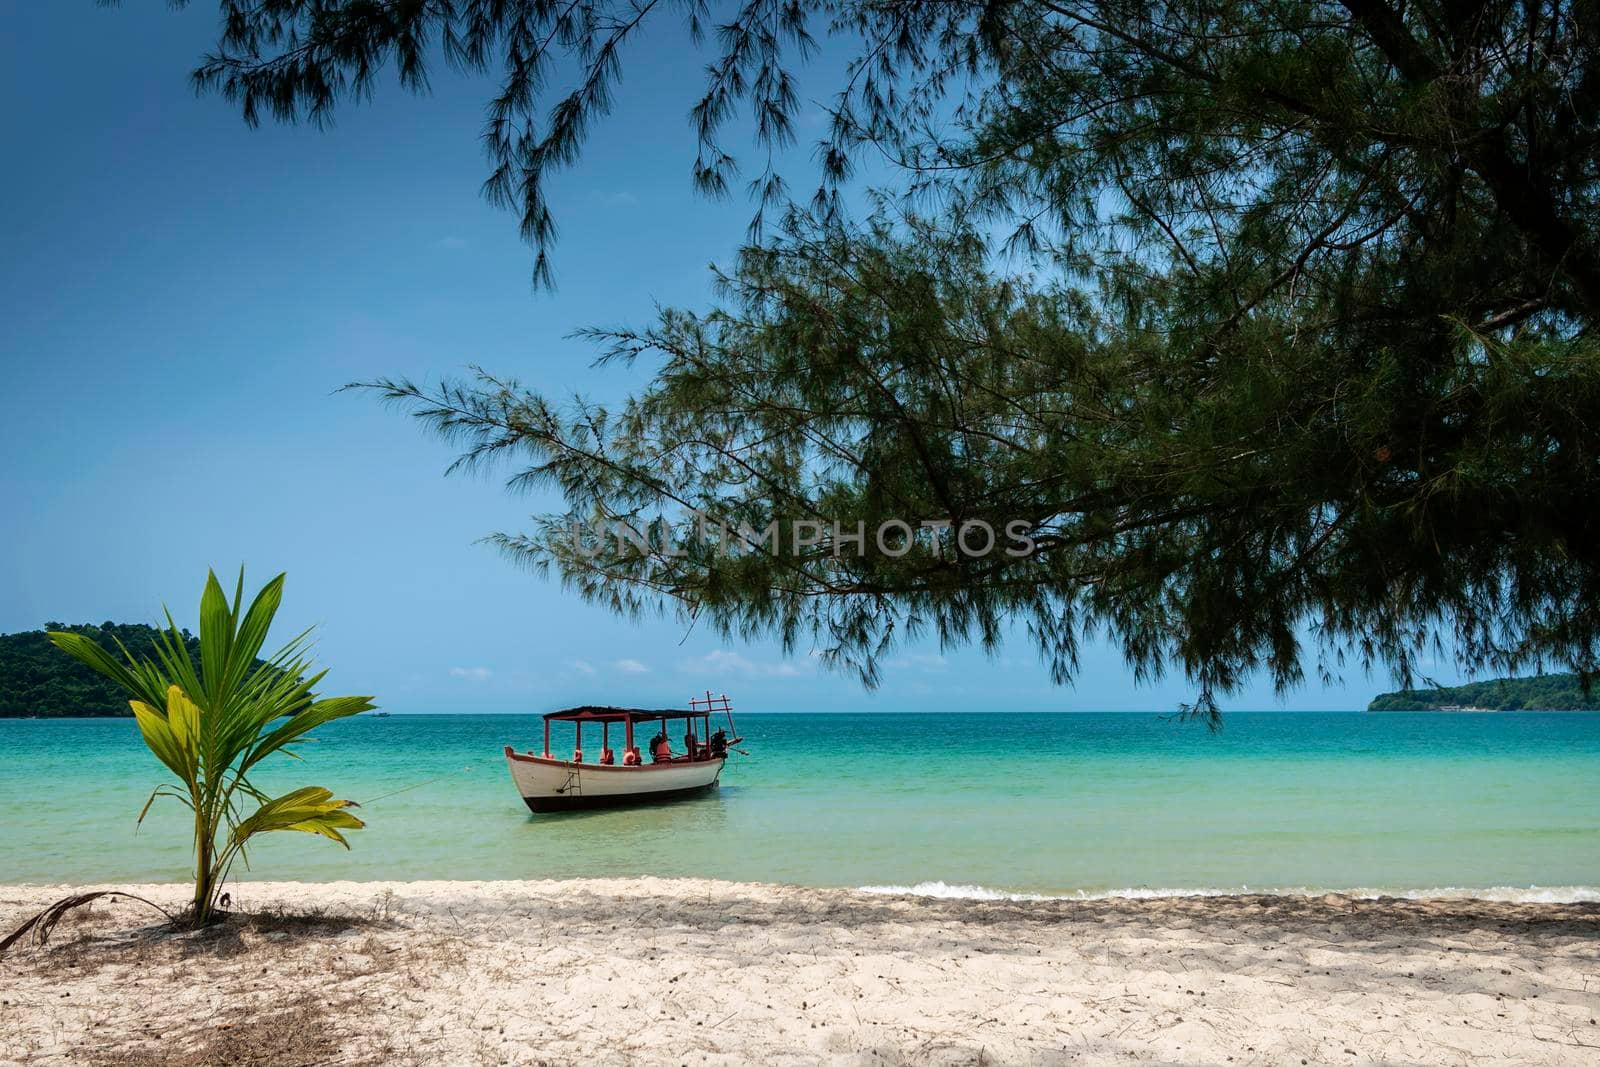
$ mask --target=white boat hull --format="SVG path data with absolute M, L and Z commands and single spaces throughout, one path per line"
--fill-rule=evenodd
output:
M 513 781 L 528 807 L 536 813 L 667 800 L 688 796 L 716 787 L 725 758 L 689 762 L 651 763 L 633 767 L 572 762 L 515 752 L 508 746 L 504 752 Z

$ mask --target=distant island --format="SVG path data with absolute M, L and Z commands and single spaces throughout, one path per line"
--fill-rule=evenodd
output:
M 46 633 L 50 630 L 85 633 L 112 651 L 118 641 L 136 656 L 155 658 L 156 628 L 143 624 L 117 624 L 109 621 L 101 624 L 68 625 L 50 621 L 40 630 L 0 635 L 0 718 L 35 717 L 47 718 L 132 716 L 126 693 L 53 646 Z M 198 659 L 198 639 L 184 631 L 184 637 Z
M 1585 696 L 1577 674 L 1553 674 L 1526 678 L 1503 678 L 1457 686 L 1395 692 L 1379 695 L 1368 706 L 1368 711 L 1452 711 L 1587 710 L 1600 709 L 1600 687 Z

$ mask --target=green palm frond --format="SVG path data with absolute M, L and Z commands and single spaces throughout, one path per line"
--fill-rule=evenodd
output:
M 268 801 L 235 827 L 230 837 L 230 847 L 239 847 L 256 834 L 279 831 L 294 831 L 315 833 L 334 840 L 348 848 L 348 841 L 338 832 L 343 829 L 360 829 L 365 824 L 346 810 L 355 805 L 349 801 L 335 799 L 330 791 L 319 787 L 306 787 Z
M 318 726 L 374 708 L 368 696 L 319 697 L 315 691 L 326 672 L 313 672 L 307 651 L 312 630 L 302 631 L 272 655 L 260 654 L 281 601 L 285 575 L 270 580 L 245 608 L 242 568 L 231 602 L 214 573 L 209 573 L 201 599 L 198 663 L 170 611 L 156 643 L 154 658 L 136 658 L 120 645 L 121 661 L 80 633 L 52 632 L 49 637 L 59 648 L 128 691 L 136 723 L 147 746 L 179 782 L 156 787 L 139 814 L 140 823 L 157 798 L 176 798 L 195 814 L 196 880 L 193 915 L 199 924 L 208 920 L 234 858 L 246 858 L 247 842 L 261 832 L 296 831 L 316 834 L 350 847 L 343 833 L 365 825 L 348 811 L 354 802 L 336 799 L 323 787 L 304 787 L 273 799 L 250 782 L 249 771 L 274 752 L 295 756 L 287 746 L 307 739 Z M 258 805 L 250 815 L 242 815 L 242 801 Z

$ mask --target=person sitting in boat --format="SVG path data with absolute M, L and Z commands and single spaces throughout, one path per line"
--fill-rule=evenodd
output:
M 651 741 L 650 748 L 654 762 L 668 762 L 672 760 L 673 756 L 668 737 L 664 727 Z
M 684 746 L 689 759 L 693 761 L 700 758 L 697 740 L 691 728 L 691 730 L 685 732 L 684 739 Z

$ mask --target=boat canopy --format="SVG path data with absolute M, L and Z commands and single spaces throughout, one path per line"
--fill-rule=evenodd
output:
M 706 717 L 709 713 L 705 710 L 667 709 L 636 709 L 605 706 L 582 706 L 543 714 L 545 722 L 556 721 L 597 722 L 605 723 L 631 721 L 638 722 L 698 718 Z
M 662 723 L 661 734 L 651 742 L 653 766 L 669 762 L 698 762 L 710 757 L 710 749 L 719 748 L 718 756 L 725 758 L 727 748 L 740 742 L 732 719 L 731 702 L 726 695 L 714 696 L 708 691 L 704 699 L 692 698 L 687 709 L 643 709 L 588 705 L 543 714 L 543 737 L 542 759 L 551 760 L 551 722 L 573 722 L 575 746 L 571 764 L 581 764 L 583 727 L 585 723 L 601 724 L 601 766 L 614 765 L 614 754 L 609 746 L 610 725 L 621 724 L 625 731 L 624 767 L 638 767 L 641 763 L 641 755 L 635 745 L 635 726 L 653 722 Z M 654 751 L 665 738 L 666 721 L 681 720 L 688 722 L 685 742 L 688 752 L 684 757 L 672 757 L 669 743 L 660 745 L 665 754 Z M 712 734 L 710 716 L 715 712 L 727 715 L 727 733 Z M 697 736 L 697 727 L 703 724 L 704 736 Z

